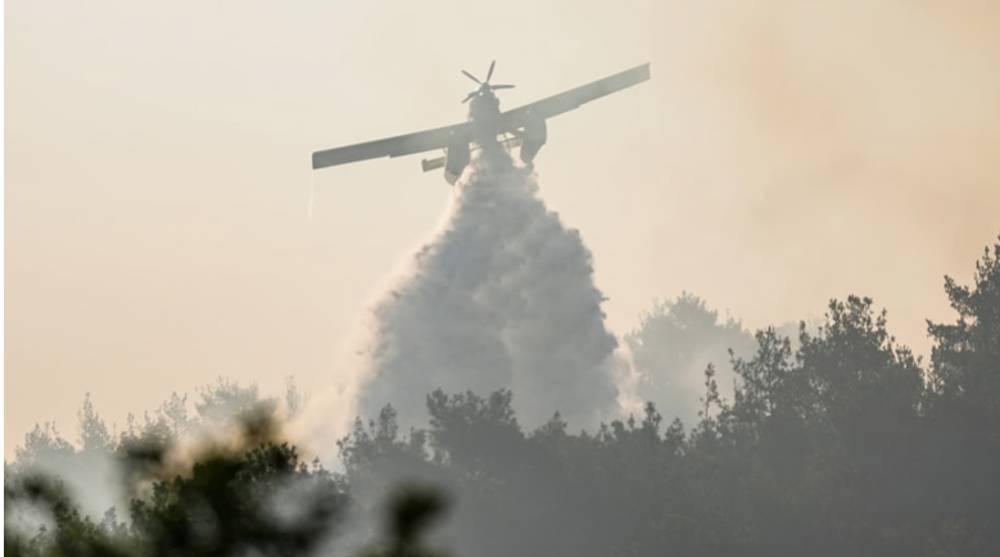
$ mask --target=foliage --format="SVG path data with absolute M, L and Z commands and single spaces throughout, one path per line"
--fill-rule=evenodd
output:
M 744 329 L 740 322 L 731 318 L 721 320 L 717 311 L 710 309 L 702 299 L 686 291 L 674 300 L 659 302 L 643 317 L 637 329 L 625 335 L 625 342 L 631 353 L 634 365 L 639 375 L 637 390 L 640 398 L 655 403 L 662 411 L 687 423 L 693 423 L 698 417 L 698 398 L 703 370 L 710 364 L 721 372 L 727 389 L 732 385 L 731 353 L 744 358 L 752 354 L 755 346 L 754 337 Z
M 255 554 L 281 556 L 302 555 L 317 549 L 350 505 L 342 478 L 323 469 L 317 462 L 303 463 L 296 448 L 278 439 L 273 404 L 260 404 L 232 383 L 220 383 L 218 389 L 203 391 L 199 414 L 215 422 L 224 421 L 220 413 L 202 411 L 213 402 L 239 400 L 240 429 L 219 440 L 182 441 L 173 435 L 189 424 L 176 395 L 155 418 L 146 418 L 145 428 L 139 429 L 133 422 L 115 443 L 87 397 L 80 413 L 81 441 L 79 450 L 60 438 L 53 428 L 36 428 L 7 477 L 4 496 L 8 511 L 41 513 L 47 518 L 32 536 L 5 526 L 5 550 L 12 555 L 45 556 L 80 555 L 206 556 Z M 54 454 L 77 465 L 87 465 L 97 450 L 106 461 L 115 461 L 131 496 L 126 521 L 119 521 L 116 508 L 112 506 L 99 524 L 82 512 L 67 494 L 67 485 L 55 475 L 38 474 L 31 465 Z
M 754 350 L 729 362 L 735 385 L 731 392 L 719 389 L 715 365 L 704 368 L 701 417 L 689 431 L 677 419 L 665 421 L 655 403 L 646 404 L 642 416 L 613 421 L 592 432 L 571 433 L 558 412 L 540 428 L 526 432 L 516 419 L 509 390 L 489 394 L 432 392 L 427 398 L 430 428 L 402 433 L 391 405 L 367 423 L 360 419 L 338 445 L 343 475 L 301 461 L 297 450 L 275 436 L 273 403 L 255 418 L 248 411 L 258 394 L 222 381 L 187 414 L 183 398 L 177 396 L 140 425 L 135 421 L 115 440 L 86 399 L 82 410 L 79 448 L 61 437 L 51 424 L 35 428 L 9 467 L 5 495 L 8 511 L 30 504 L 45 508 L 50 520 L 31 536 L 7 534 L 4 548 L 13 555 L 296 555 L 327 551 L 330 533 L 348 536 L 349 524 L 361 542 L 339 546 L 343 555 L 360 548 L 367 557 L 441 555 L 430 547 L 449 547 L 457 555 L 645 556 L 650 554 L 771 556 L 778 555 L 983 556 L 1000 554 L 1000 482 L 995 481 L 1000 465 L 1000 240 L 977 264 L 973 284 L 965 287 L 946 277 L 945 290 L 958 318 L 951 324 L 928 323 L 934 347 L 928 368 L 890 336 L 886 314 L 865 297 L 831 301 L 823 323 L 791 340 L 772 328 L 756 333 Z M 33 466 L 46 462 L 81 463 L 101 452 L 116 455 L 129 465 L 129 512 L 121 521 L 113 512 L 100 521 L 74 507 L 60 483 L 32 473 Z M 178 470 L 162 444 L 221 416 L 223 406 L 244 416 L 241 443 L 234 448 L 209 444 Z M 368 527 L 382 508 L 389 509 L 381 536 Z M 441 517 L 447 501 L 455 502 L 439 530 L 428 536 L 427 528 Z

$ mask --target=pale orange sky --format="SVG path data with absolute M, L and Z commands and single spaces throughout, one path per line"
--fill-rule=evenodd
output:
M 378 286 L 437 224 L 450 191 L 438 173 L 421 174 L 418 157 L 376 161 L 314 173 L 308 168 L 310 151 L 461 121 L 468 83 L 458 69 L 480 73 L 495 57 L 498 81 L 518 84 L 501 97 L 507 109 L 649 60 L 653 81 L 553 120 L 537 165 L 543 198 L 590 246 L 612 329 L 625 334 L 655 299 L 692 291 L 753 327 L 821 314 L 828 298 L 864 293 L 889 310 L 890 326 L 901 340 L 925 352 L 924 318 L 951 319 L 941 285 L 946 272 L 967 283 L 974 261 L 1000 230 L 1000 3 L 980 1 L 701 2 L 561 0 L 544 2 L 178 1 L 174 2 L 15 0 L 6 2 L 6 455 L 36 421 L 56 420 L 63 433 L 74 434 L 76 412 L 87 390 L 105 416 L 121 424 L 126 413 L 151 409 L 172 391 L 190 392 L 221 374 L 277 391 L 290 374 L 309 392 L 320 392 L 340 370 L 332 363 Z M 317 187 L 313 218 L 305 216 L 311 183 Z

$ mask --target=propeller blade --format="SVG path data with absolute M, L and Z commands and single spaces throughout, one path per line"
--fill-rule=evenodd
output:
M 464 103 L 468 102 L 471 99 L 477 95 L 478 91 L 475 91 L 470 93 L 460 102 Z
M 491 85 L 491 89 L 495 90 L 498 89 L 508 89 L 516 87 L 514 86 L 516 85 L 508 84 L 500 84 L 496 85 Z
M 470 73 L 464 70 L 460 70 L 464 75 L 478 84 L 483 84 L 480 80 Z
M 490 65 L 487 75 L 487 77 L 485 81 L 488 83 L 490 80 L 492 76 L 495 66 L 495 60 L 493 60 Z

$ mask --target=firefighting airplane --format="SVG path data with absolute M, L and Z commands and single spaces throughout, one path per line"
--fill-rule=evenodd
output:
M 500 146 L 509 149 L 520 146 L 520 160 L 530 165 L 547 138 L 546 119 L 574 109 L 585 103 L 646 81 L 650 76 L 650 64 L 646 63 L 565 92 L 501 113 L 494 91 L 513 88 L 514 84 L 490 84 L 495 66 L 494 60 L 490 65 L 485 80 L 481 80 L 465 70 L 461 72 L 480 86 L 463 99 L 463 103 L 471 101 L 467 122 L 444 127 L 316 152 L 312 153 L 312 168 L 317 169 L 381 157 L 396 157 L 440 149 L 445 149 L 445 156 L 421 161 L 424 171 L 445 167 L 445 179 L 452 185 L 470 161 L 470 149 L 488 149 Z

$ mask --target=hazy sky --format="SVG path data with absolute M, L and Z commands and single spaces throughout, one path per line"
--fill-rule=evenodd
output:
M 586 0 L 474 2 L 264 1 L 7 0 L 6 5 L 6 455 L 36 421 L 55 420 L 65 434 L 75 435 L 75 414 L 87 390 L 105 415 L 121 424 L 126 413 L 151 409 L 172 391 L 191 391 L 221 375 L 277 390 L 291 374 L 310 392 L 320 392 L 338 372 L 335 357 L 377 289 L 438 222 L 450 191 L 439 173 L 420 173 L 419 156 L 370 162 L 313 173 L 308 166 L 311 151 L 456 122 L 465 116 L 459 101 L 471 86 L 458 69 L 482 73 L 497 58 L 496 80 L 518 84 L 500 98 L 507 109 L 649 60 L 653 81 L 552 120 L 537 166 L 543 198 L 591 247 L 610 325 L 619 335 L 631 329 L 654 299 L 690 290 L 753 327 L 822 314 L 828 298 L 864 293 L 889 310 L 890 326 L 901 340 L 925 352 L 924 318 L 951 318 L 941 286 L 945 272 L 967 283 L 975 260 L 1000 230 L 1000 2 L 984 1 L 675 2 Z M 316 186 L 313 217 L 306 219 L 311 184 Z

